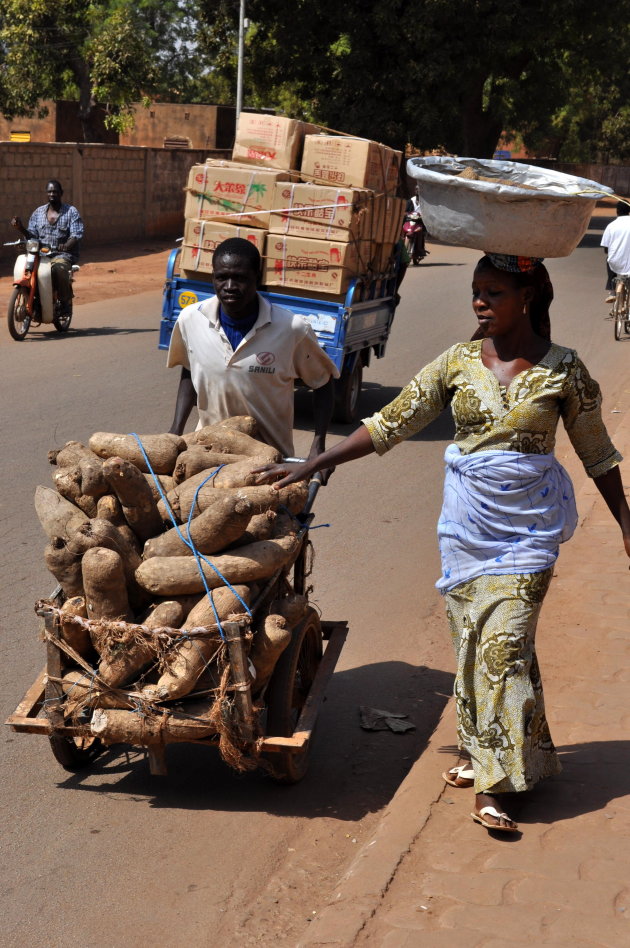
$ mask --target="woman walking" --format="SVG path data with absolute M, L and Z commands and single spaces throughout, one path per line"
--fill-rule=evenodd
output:
M 513 832 L 518 829 L 501 804 L 501 794 L 529 790 L 541 779 L 559 772 L 560 766 L 548 728 L 535 649 L 535 626 L 551 579 L 559 545 L 570 537 L 578 521 L 570 478 L 553 455 L 556 428 L 560 417 L 579 457 L 620 526 L 626 552 L 630 557 L 630 510 L 625 499 L 618 467 L 620 460 L 602 422 L 600 389 L 574 351 L 549 341 L 549 307 L 554 294 L 547 271 L 540 260 L 486 254 L 478 263 L 473 278 L 473 309 L 478 321 L 477 339 L 453 346 L 419 372 L 391 403 L 361 424 L 349 437 L 321 455 L 302 464 L 281 464 L 261 469 L 260 480 L 277 480 L 277 487 L 311 476 L 314 472 L 376 452 L 381 455 L 422 429 L 450 404 L 456 427 L 455 442 L 447 448 L 444 502 L 438 526 L 442 573 L 437 585 L 443 593 L 457 660 L 455 687 L 459 746 L 472 762 L 443 775 L 452 786 L 474 787 L 475 803 L 471 818 L 489 829 Z

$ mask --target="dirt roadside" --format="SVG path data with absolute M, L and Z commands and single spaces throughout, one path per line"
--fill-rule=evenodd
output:
M 168 257 L 176 243 L 166 240 L 146 240 L 87 248 L 82 253 L 80 261 L 81 268 L 75 279 L 74 288 L 76 305 L 123 297 L 146 291 L 161 289 L 165 276 Z M 0 262 L 0 313 L 5 314 L 12 288 L 12 274 L 16 248 L 4 247 Z

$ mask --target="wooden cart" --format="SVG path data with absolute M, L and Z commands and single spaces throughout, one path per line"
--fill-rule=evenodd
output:
M 317 612 L 309 605 L 304 616 L 293 629 L 290 643 L 282 653 L 262 696 L 253 702 L 245 641 L 256 615 L 288 585 L 297 594 L 305 594 L 309 549 L 309 528 L 313 520 L 312 506 L 322 479 L 317 475 L 310 483 L 307 502 L 300 516 L 300 549 L 292 567 L 280 570 L 264 585 L 253 607 L 251 618 L 223 623 L 230 674 L 230 700 L 226 712 L 231 716 L 231 729 L 242 753 L 268 767 L 273 778 L 283 783 L 296 783 L 306 774 L 314 726 L 327 684 L 333 673 L 348 631 L 346 621 L 321 621 Z M 43 619 L 48 663 L 5 724 L 15 731 L 48 736 L 54 756 L 64 768 L 73 771 L 89 766 L 103 749 L 100 739 L 93 736 L 88 715 L 84 721 L 68 720 L 64 708 L 66 701 L 60 682 L 68 663 L 66 654 L 60 646 L 60 620 L 55 606 L 62 603 L 60 587 L 39 611 Z M 166 739 L 145 744 L 152 774 L 166 774 L 165 748 L 170 741 Z M 219 744 L 219 733 L 197 738 L 176 738 L 190 743 Z M 184 706 L 188 698 L 160 705 L 165 714 L 175 706 Z

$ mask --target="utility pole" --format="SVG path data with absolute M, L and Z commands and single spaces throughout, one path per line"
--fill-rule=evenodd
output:
M 245 0 L 240 0 L 239 17 L 238 50 L 237 79 L 236 106 L 236 117 L 237 123 L 243 104 L 243 71 L 244 49 L 245 17 Z

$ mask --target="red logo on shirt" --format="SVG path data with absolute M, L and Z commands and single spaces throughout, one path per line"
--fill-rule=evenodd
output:
M 271 352 L 262 352 L 257 354 L 256 359 L 259 364 L 265 366 L 272 365 L 275 361 L 275 354 Z

